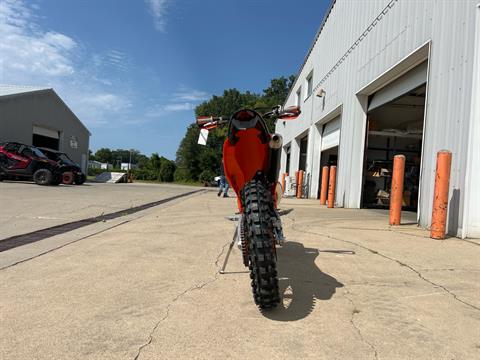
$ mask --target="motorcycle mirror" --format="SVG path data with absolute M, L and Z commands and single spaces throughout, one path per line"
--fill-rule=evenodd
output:
M 287 108 L 286 108 L 279 112 L 278 119 L 287 120 L 291 120 L 297 118 L 301 113 L 300 107 L 296 106 L 291 106 Z

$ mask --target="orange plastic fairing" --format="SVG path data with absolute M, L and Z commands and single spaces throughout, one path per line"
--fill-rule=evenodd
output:
M 268 164 L 269 148 L 268 143 L 262 144 L 260 140 L 261 132 L 255 128 L 239 131 L 235 134 L 239 139 L 235 145 L 232 145 L 228 138 L 225 142 L 223 148 L 223 155 L 225 175 L 230 185 L 234 189 L 239 199 L 240 192 L 248 181 L 252 180 L 258 171 L 266 171 Z M 238 201 L 239 210 L 242 211 L 241 202 Z

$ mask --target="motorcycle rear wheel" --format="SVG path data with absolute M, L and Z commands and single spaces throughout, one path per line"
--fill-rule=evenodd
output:
M 271 214 L 273 210 L 273 200 L 271 194 L 265 187 L 261 181 L 253 180 L 246 184 L 243 190 L 243 194 L 244 214 L 246 222 L 246 234 L 249 246 L 249 252 L 248 256 L 252 290 L 255 303 L 262 309 L 270 309 L 276 307 L 280 301 L 276 264 L 275 241 L 273 234 L 273 228 L 271 220 Z

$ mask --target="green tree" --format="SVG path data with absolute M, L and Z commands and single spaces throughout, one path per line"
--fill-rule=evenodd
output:
M 113 163 L 112 155 L 112 151 L 108 148 L 101 148 L 95 152 L 95 159 L 103 163 Z
M 203 181 L 214 174 L 218 174 L 220 169 L 223 144 L 227 134 L 227 127 L 218 128 L 210 131 L 206 147 L 198 144 L 199 129 L 194 123 L 187 127 L 186 133 L 180 144 L 176 154 L 176 162 L 175 181 L 185 180 L 190 181 Z M 271 80 L 269 87 L 265 89 L 261 95 L 247 91 L 243 93 L 236 89 L 226 89 L 221 96 L 214 96 L 196 107 L 195 114 L 197 117 L 214 115 L 228 117 L 236 111 L 242 108 L 253 108 L 262 107 L 261 111 L 266 110 L 280 104 L 284 103 L 295 78 L 294 76 L 287 77 L 282 77 Z M 267 120 L 267 125 L 270 131 L 274 130 L 274 120 Z
M 199 155 L 203 149 L 202 146 L 197 144 L 199 130 L 196 124 L 191 124 L 187 129 L 186 135 L 185 135 L 180 144 L 176 154 L 176 163 L 177 167 L 175 175 L 175 181 L 197 181 L 201 170 L 199 162 Z
M 159 180 L 163 182 L 173 182 L 174 180 L 174 175 L 176 168 L 175 164 L 172 160 L 164 159 L 166 160 L 162 162 L 159 173 Z
M 264 89 L 262 99 L 271 106 L 279 105 L 283 105 L 293 84 L 296 76 L 292 75 L 287 78 L 282 76 L 281 78 L 272 79 L 268 88 Z

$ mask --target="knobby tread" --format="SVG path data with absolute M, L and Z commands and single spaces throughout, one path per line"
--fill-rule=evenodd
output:
M 267 309 L 276 307 L 280 300 L 278 284 L 278 277 L 276 267 L 275 243 L 271 219 L 271 215 L 273 203 L 271 194 L 265 187 L 261 181 L 253 180 L 245 185 L 243 192 L 244 211 L 246 223 L 246 234 L 248 238 L 249 248 L 249 265 L 252 289 L 255 303 L 262 309 Z

